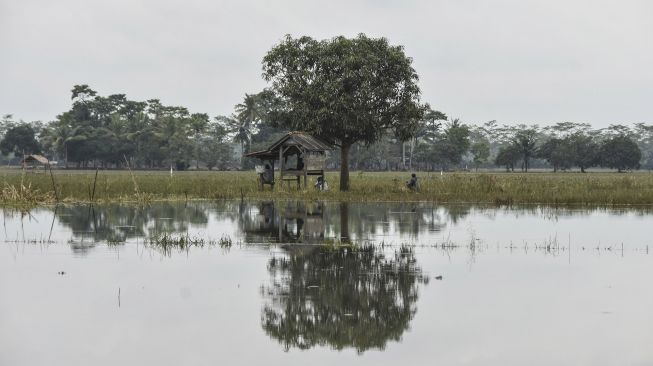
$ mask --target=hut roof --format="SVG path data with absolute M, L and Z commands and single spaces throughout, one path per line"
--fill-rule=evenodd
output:
M 49 160 L 43 156 L 34 154 L 33 155 L 29 155 L 25 156 L 23 160 L 22 159 L 21 164 L 28 163 L 38 162 L 39 163 L 45 165 L 49 164 Z
M 290 132 L 274 143 L 266 150 L 253 152 L 245 154 L 246 157 L 253 157 L 265 159 L 273 159 L 279 157 L 279 149 L 283 146 L 296 146 L 301 148 L 302 150 L 312 152 L 322 152 L 332 149 L 331 145 L 320 139 L 306 133 L 296 131 L 294 132 Z

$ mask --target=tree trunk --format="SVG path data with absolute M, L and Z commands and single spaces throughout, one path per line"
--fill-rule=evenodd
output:
M 241 170 L 245 169 L 244 168 L 244 160 L 245 146 L 244 141 L 241 141 L 241 149 L 240 166 Z
M 341 155 L 340 178 L 340 191 L 349 191 L 349 169 L 348 160 L 349 156 L 350 144 L 343 143 L 341 147 Z
M 412 170 L 413 155 L 414 153 L 415 139 L 411 139 L 410 149 L 409 154 L 409 170 Z
M 349 228 L 349 207 L 347 202 L 340 202 L 340 239 L 341 243 L 350 243 Z
M 402 141 L 402 170 L 405 171 L 406 169 L 406 143 Z

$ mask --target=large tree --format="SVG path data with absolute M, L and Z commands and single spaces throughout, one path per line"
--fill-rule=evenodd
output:
M 574 162 L 574 155 L 573 150 L 567 138 L 563 139 L 553 137 L 538 147 L 535 156 L 544 160 L 551 164 L 555 173 L 560 169 L 565 170 L 571 168 Z
M 263 59 L 263 77 L 272 84 L 273 90 L 280 102 L 273 114 L 273 123 L 295 130 L 303 130 L 328 140 L 341 148 L 340 191 L 349 190 L 349 153 L 351 145 L 357 142 L 372 144 L 389 131 L 393 131 L 401 142 L 413 137 L 425 107 L 419 103 L 420 90 L 417 85 L 418 77 L 402 47 L 390 45 L 385 38 L 370 38 L 362 34 L 352 39 L 341 36 L 326 40 L 318 41 L 309 37 L 293 38 L 289 35 L 279 44 L 273 47 Z
M 520 153 L 523 160 L 523 168 L 527 173 L 530 166 L 530 158 L 536 154 L 536 141 L 539 127 L 535 125 L 528 127 L 524 125 L 520 125 L 517 130 L 513 138 L 513 144 L 517 149 Z
M 521 152 L 518 147 L 514 144 L 510 144 L 500 148 L 497 155 L 495 159 L 495 165 L 500 166 L 506 166 L 506 172 L 514 171 L 514 167 L 517 162 L 521 156 Z
M 600 148 L 600 153 L 601 165 L 605 167 L 616 169 L 620 172 L 629 169 L 638 169 L 640 165 L 640 161 L 642 156 L 641 151 L 636 143 L 629 137 L 625 135 L 619 135 L 605 141 Z
M 0 143 L 0 150 L 4 156 L 12 153 L 16 156 L 21 156 L 24 154 L 40 154 L 40 143 L 36 140 L 34 128 L 28 124 L 23 123 L 9 129 Z

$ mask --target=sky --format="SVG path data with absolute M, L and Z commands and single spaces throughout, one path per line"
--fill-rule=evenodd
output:
M 399 1 L 381 0 L 317 1 L 307 0 L 211 1 L 127 0 L 98 1 L 90 0 L 0 0 L 0 114 L 13 114 L 16 119 L 49 121 L 70 108 L 70 90 L 74 84 L 88 84 L 101 95 L 123 93 L 133 100 L 159 99 L 166 105 L 186 106 L 192 112 L 228 116 L 246 93 L 255 93 L 268 86 L 262 77 L 261 59 L 286 34 L 324 39 L 340 35 L 353 37 L 360 33 L 387 38 L 392 45 L 403 45 L 420 77 L 422 100 L 451 117 L 476 125 L 493 119 L 505 124 L 551 124 L 564 121 L 585 122 L 601 128 L 614 123 L 653 123 L 653 0 L 503 0 L 481 1 L 463 0 Z

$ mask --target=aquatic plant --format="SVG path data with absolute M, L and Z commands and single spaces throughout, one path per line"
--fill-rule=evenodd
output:
M 175 235 L 167 232 L 158 233 L 150 237 L 146 240 L 146 244 L 152 247 L 160 249 L 165 254 L 170 254 L 173 248 L 181 251 L 188 250 L 192 247 L 203 247 L 205 244 L 205 240 L 201 238 L 193 237 L 186 233 L 186 234 Z
M 229 248 L 231 247 L 233 243 L 231 237 L 227 235 L 223 235 L 218 241 L 217 243 L 220 247 L 225 248 Z

